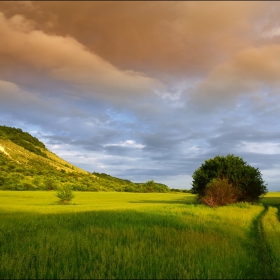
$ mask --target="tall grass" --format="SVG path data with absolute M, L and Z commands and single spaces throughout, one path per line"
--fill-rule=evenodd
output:
M 184 194 L 81 193 L 77 193 L 72 205 L 57 205 L 55 193 L 47 192 L 0 192 L 0 262 L 0 278 L 42 278 L 47 279 L 60 278 L 111 278 L 135 279 L 160 278 L 190 278 L 195 279 L 218 278 L 244 279 L 263 278 L 262 266 L 259 262 L 259 256 L 254 247 L 257 241 L 252 228 L 252 221 L 258 218 L 264 209 L 263 205 L 254 205 L 242 204 L 211 209 L 203 205 L 191 204 L 194 200 L 193 196 Z
M 279 212 L 279 208 L 269 206 L 268 209 L 267 213 L 264 217 L 262 221 L 262 224 L 267 243 L 271 256 L 271 260 L 273 264 L 275 270 L 277 274 L 278 278 L 280 278 L 280 231 Z

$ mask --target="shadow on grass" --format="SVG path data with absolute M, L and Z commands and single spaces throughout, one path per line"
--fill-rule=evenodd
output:
M 138 227 L 151 227 L 158 226 L 166 228 L 183 229 L 191 228 L 189 224 L 176 217 L 158 213 L 146 213 L 133 210 L 99 210 L 97 211 L 92 211 L 61 213 L 53 213 L 47 214 L 28 212 L 1 212 L 0 217 L 2 221 L 0 228 L 4 232 L 8 225 L 12 228 L 16 229 L 17 234 L 22 234 L 23 236 L 26 234 L 34 231 L 34 225 L 37 231 L 38 230 L 43 232 L 54 233 L 60 230 L 65 230 L 76 231 L 83 230 L 90 227 L 97 228 L 117 228 Z
M 280 205 L 280 197 L 264 197 L 261 201 L 263 204 L 268 205 L 277 206 L 275 205 Z

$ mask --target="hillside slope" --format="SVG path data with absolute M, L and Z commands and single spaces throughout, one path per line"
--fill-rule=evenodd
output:
M 48 150 L 43 143 L 36 138 L 18 128 L 13 128 L 4 126 L 0 126 L 0 190 L 52 190 L 62 185 L 67 184 L 75 190 L 90 191 L 118 191 L 141 192 L 168 192 L 171 190 L 165 185 L 156 183 L 152 181 L 145 183 L 139 184 L 113 177 L 104 173 L 100 174 L 96 172 L 92 174 L 81 169 L 67 162 Z
M 48 150 L 43 143 L 36 138 L 25 132 L 20 129 L 13 128 L 2 126 L 0 126 L 0 150 L 12 160 L 21 164 L 30 164 L 32 160 L 33 162 L 39 161 L 44 164 L 47 164 L 54 167 L 58 170 L 73 171 L 84 173 L 88 173 L 81 169 L 70 164 L 53 153 Z

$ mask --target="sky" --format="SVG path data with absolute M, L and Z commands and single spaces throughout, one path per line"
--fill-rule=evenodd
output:
M 269 191 L 280 191 L 280 2 L 274 1 L 218 1 L 214 2 L 208 1 L 143 1 L 130 2 L 108 1 L 64 1 L 20 2 L 9 1 L 0 3 L 0 124 L 20 128 L 44 142 L 48 149 L 69 162 L 87 171 L 105 173 L 135 182 L 145 182 L 151 179 L 174 188 L 191 189 L 192 173 L 210 158 L 232 154 L 241 157 L 250 165 L 259 168 Z

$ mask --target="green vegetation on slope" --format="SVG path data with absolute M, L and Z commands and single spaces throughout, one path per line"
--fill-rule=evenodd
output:
M 29 133 L 25 132 L 18 128 L 14 128 L 5 126 L 0 126 L 0 137 L 4 139 L 8 139 L 15 143 L 16 144 L 31 152 L 44 157 L 47 157 L 47 154 L 45 152 L 46 148 L 44 144 L 37 139 L 37 138 L 30 135 Z
M 170 190 L 166 185 L 159 183 L 157 183 L 152 180 L 145 183 L 133 183 L 130 181 L 117 178 L 104 173 L 93 172 L 95 173 L 91 173 L 100 179 L 99 180 L 102 185 L 106 185 L 111 187 L 116 186 L 114 187 L 117 191 L 132 192 L 140 192 L 144 193 L 151 192 L 157 192 L 162 193 L 169 192 Z
M 46 149 L 45 145 L 36 138 L 25 132 L 20 129 L 0 126 L 0 190 L 55 190 L 60 187 L 67 186 L 74 190 L 85 191 L 106 191 L 129 192 L 168 192 L 171 190 L 165 185 L 156 183 L 153 181 L 148 181 L 147 183 L 137 184 L 130 181 L 116 178 L 103 173 L 102 174 L 94 172 L 93 174 L 80 169 L 68 163 Z
M 279 272 L 270 260 L 265 259 L 268 250 L 259 243 L 270 242 L 270 237 L 266 235 L 266 241 L 260 241 L 259 225 L 262 221 L 265 225 L 266 211 L 264 206 L 241 203 L 213 209 L 200 204 L 191 204 L 194 200 L 194 196 L 189 194 L 143 194 L 121 193 L 91 193 L 75 192 L 75 204 L 64 206 L 58 204 L 54 192 L 0 192 L 0 278 L 23 279 L 27 278 L 38 279 L 94 279 L 98 278 L 105 279 L 233 279 L 257 279 L 280 278 Z M 269 223 L 275 226 L 280 223 L 277 219 Z M 268 213 L 268 218 L 276 213 Z M 279 250 L 274 254 L 279 258 Z

